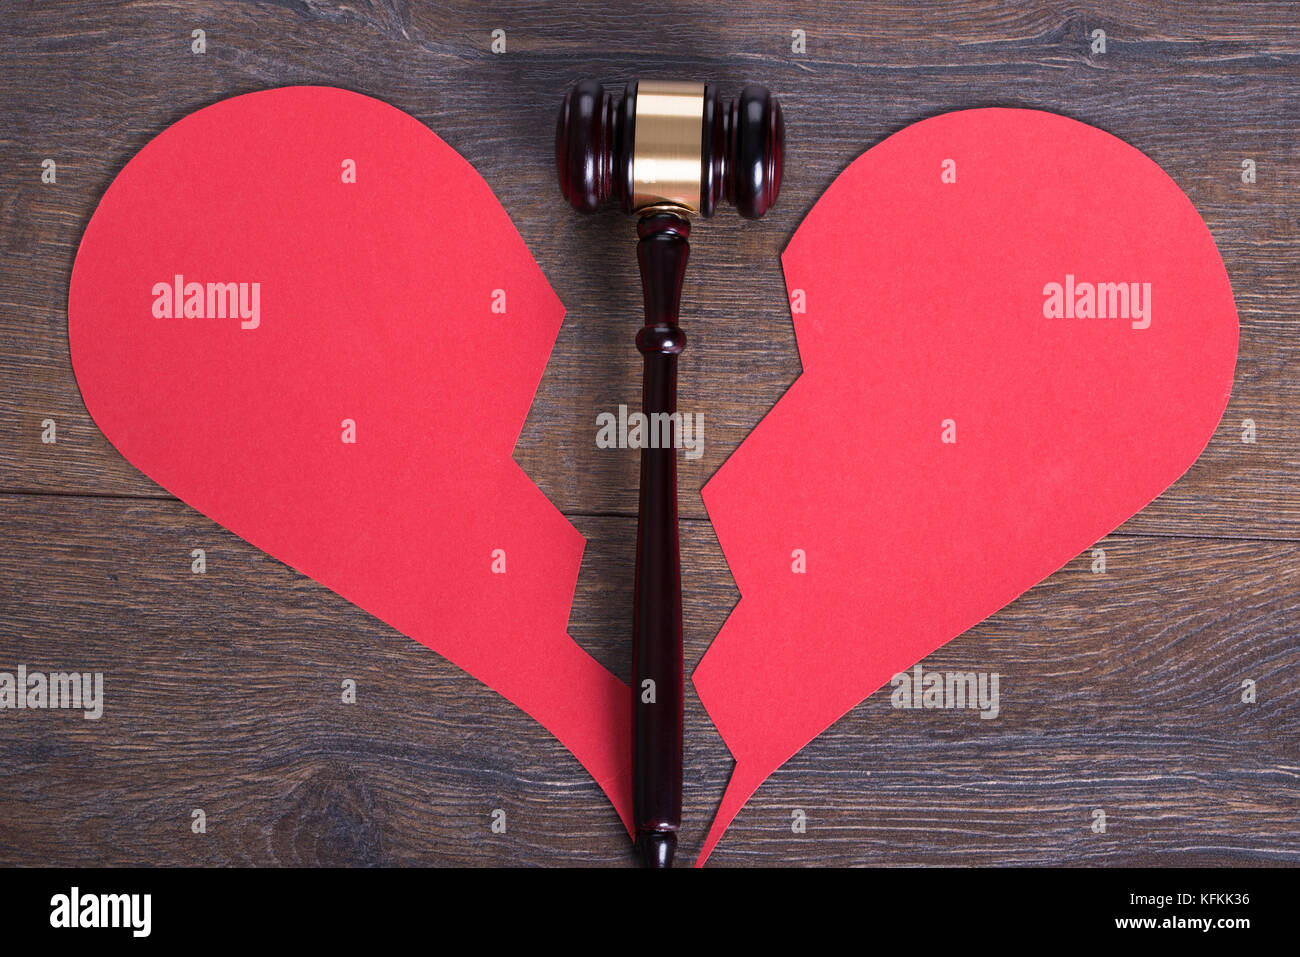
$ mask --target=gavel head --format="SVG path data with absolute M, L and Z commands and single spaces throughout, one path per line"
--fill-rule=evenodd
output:
M 581 81 L 567 92 L 557 123 L 556 160 L 561 191 L 578 211 L 593 212 L 604 202 L 615 198 L 629 214 L 661 211 L 712 216 L 720 199 L 734 205 L 742 217 L 760 218 L 776 201 L 781 179 L 784 127 L 780 106 L 766 87 L 747 85 L 737 100 L 720 101 L 711 85 L 658 81 L 632 82 L 618 95 L 594 81 Z

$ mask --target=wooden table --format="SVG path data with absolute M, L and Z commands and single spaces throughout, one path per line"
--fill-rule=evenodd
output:
M 73 253 L 97 200 L 133 153 L 178 118 L 228 96 L 286 84 L 332 84 L 379 97 L 423 120 L 479 169 L 507 209 L 568 311 L 515 458 L 588 540 L 570 626 L 573 637 L 612 670 L 628 672 L 637 456 L 594 448 L 594 414 L 639 397 L 638 284 L 630 223 L 614 212 L 584 221 L 562 206 L 552 170 L 553 117 L 565 87 L 576 78 L 690 77 L 713 80 L 730 96 L 747 80 L 766 82 L 784 102 L 791 149 L 780 203 L 758 229 L 725 212 L 702 227 L 686 287 L 684 405 L 707 416 L 706 455 L 680 463 L 688 670 L 700 658 L 738 597 L 698 490 L 800 372 L 778 256 L 806 211 L 851 159 L 907 124 L 949 110 L 1001 104 L 1054 110 L 1110 131 L 1144 151 L 1175 178 L 1210 225 L 1231 277 L 1242 324 L 1236 384 L 1225 418 L 1203 456 L 1183 479 L 1105 541 L 1107 573 L 1093 574 L 1088 553 L 925 661 L 926 668 L 999 672 L 1002 715 L 892 710 L 887 689 L 871 696 L 775 774 L 742 812 L 711 859 L 718 864 L 1275 864 L 1300 860 L 1300 285 L 1296 280 L 1300 10 L 1294 3 L 1099 2 L 1091 5 L 964 0 L 940 15 L 913 3 L 616 4 L 420 2 L 124 2 L 8 3 L 0 27 L 0 669 L 106 671 L 109 683 L 106 717 L 88 722 L 62 712 L 0 711 L 0 861 L 11 864 L 631 864 L 629 842 L 609 803 L 574 758 L 538 724 L 455 667 L 175 501 L 124 461 L 87 418 L 67 357 L 66 298 Z M 688 687 L 684 856 L 697 850 L 731 768 L 730 756 Z M 357 704 L 340 704 L 342 679 L 358 682 Z M 194 547 L 207 550 L 207 574 L 190 573 Z M 44 158 L 57 160 L 57 185 L 40 181 Z M 43 419 L 57 422 L 57 444 L 41 442 Z M 191 53 L 191 30 L 205 30 L 206 53 Z M 493 810 L 507 810 L 506 833 L 491 832 Z M 1242 183 L 1242 160 L 1256 161 L 1257 182 Z M 1258 701 L 1242 703 L 1243 680 L 1257 682 Z M 193 810 L 204 810 L 207 833 L 193 833 Z M 1255 421 L 1256 442 L 1242 442 L 1243 419 Z M 806 834 L 791 829 L 795 809 L 806 812 Z M 496 29 L 505 30 L 506 52 L 490 50 Z

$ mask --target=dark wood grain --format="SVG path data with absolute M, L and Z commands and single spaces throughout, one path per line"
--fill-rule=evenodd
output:
M 859 153 L 913 121 L 954 109 L 1004 104 L 1054 110 L 1110 131 L 1150 154 L 1190 196 L 1219 243 L 1240 312 L 1241 346 L 1233 397 L 1219 431 L 1190 473 L 1107 541 L 1108 574 L 1093 576 L 1085 556 L 924 662 L 927 667 L 1000 672 L 1003 715 L 893 710 L 882 690 L 823 734 L 760 789 L 714 854 L 716 863 L 1297 863 L 1300 854 L 1300 279 L 1296 268 L 1300 10 L 1295 4 L 953 2 L 937 13 L 911 3 L 593 4 L 130 2 L 8 3 L 0 20 L 0 596 L 0 666 L 105 671 L 108 709 L 98 723 L 56 712 L 0 713 L 0 863 L 631 864 L 627 836 L 599 790 L 565 749 L 521 712 L 447 663 L 174 501 L 117 455 L 87 417 L 67 359 L 66 293 L 75 247 L 98 198 L 129 157 L 174 120 L 224 97 L 282 84 L 325 83 L 375 95 L 423 120 L 482 172 L 569 310 L 515 457 L 588 539 L 570 632 L 604 664 L 627 674 L 637 480 L 636 455 L 595 449 L 595 416 L 640 396 L 639 296 L 633 224 L 614 211 L 581 218 L 562 202 L 551 165 L 554 112 L 573 79 L 706 78 L 731 96 L 751 79 L 782 98 L 788 144 L 780 203 L 757 224 L 724 210 L 695 230 L 682 316 L 691 344 L 682 363 L 679 406 L 706 416 L 705 456 L 679 460 L 687 668 L 703 654 L 737 597 L 697 491 L 800 373 L 778 255 L 820 193 Z M 729 755 L 687 686 L 684 857 L 697 849 L 730 769 Z M 190 574 L 190 548 L 208 548 L 208 574 Z M 340 704 L 339 681 L 358 681 L 358 704 Z M 1108 52 L 1090 55 L 1086 35 L 1105 28 Z M 39 442 L 43 418 L 58 420 L 58 445 Z M 1240 703 L 1241 679 L 1259 682 L 1259 703 Z M 209 833 L 190 834 L 190 811 L 205 808 Z M 58 185 L 40 183 L 44 157 L 58 161 Z M 207 30 L 208 53 L 189 53 L 193 28 Z M 1241 159 L 1257 160 L 1258 183 L 1240 182 Z M 494 808 L 507 810 L 507 834 L 489 832 Z M 807 53 L 791 54 L 790 30 L 806 30 Z M 488 50 L 494 28 L 507 30 L 507 53 Z M 1257 444 L 1239 441 L 1243 418 L 1257 422 Z M 1090 831 L 1093 808 L 1107 811 L 1107 834 Z M 794 808 L 807 812 L 808 833 L 790 832 Z
M 562 746 L 514 707 L 430 652 L 175 502 L 10 494 L 0 498 L 5 653 L 33 669 L 104 671 L 106 711 L 98 722 L 65 712 L 8 713 L 1 745 L 0 840 L 9 863 L 409 864 L 616 863 L 631 861 L 626 834 L 601 792 Z M 987 723 L 971 712 L 894 710 L 885 688 L 854 709 L 765 784 L 715 853 L 719 863 L 1294 862 L 1300 845 L 1300 647 L 1300 545 L 1118 536 L 1106 540 L 1108 574 L 1094 576 L 1087 556 L 1057 573 L 1007 609 L 925 660 L 926 669 L 999 672 L 1002 714 Z M 631 605 L 635 519 L 580 518 L 589 545 L 572 616 L 574 637 L 611 669 L 630 668 L 625 624 L 607 610 Z M 711 526 L 691 521 L 683 526 L 683 561 L 696 572 L 683 589 L 688 666 L 702 656 L 734 598 Z M 688 685 L 683 848 L 698 848 L 731 766 L 726 751 Z M 207 548 L 208 573 L 190 572 L 190 548 Z M 1241 679 L 1258 682 L 1259 703 L 1240 703 Z M 194 807 L 208 814 L 208 834 L 189 833 Z M 809 817 L 807 834 L 791 833 L 791 812 L 798 807 Z M 342 679 L 358 683 L 357 704 L 340 703 Z M 1107 834 L 1090 832 L 1093 808 L 1107 811 Z M 507 811 L 507 834 L 491 834 L 491 812 Z

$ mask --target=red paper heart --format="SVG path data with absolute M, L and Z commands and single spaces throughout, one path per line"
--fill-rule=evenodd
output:
M 74 368 L 88 411 L 112 443 L 141 471 L 210 518 L 448 658 L 541 721 L 589 768 L 627 824 L 630 807 L 629 689 L 581 649 L 565 632 L 584 541 L 512 460 L 511 453 L 562 319 L 563 309 L 487 184 L 464 160 L 417 120 L 376 100 L 334 88 L 294 87 L 235 97 L 186 117 L 148 144 L 114 180 L 89 224 L 75 262 L 69 298 L 69 338 Z M 245 283 L 243 300 L 223 286 L 211 293 L 208 284 Z M 345 442 L 346 420 L 353 421 L 355 442 Z M 181 296 L 167 292 L 180 275 Z M 200 283 L 197 300 L 184 287 Z
M 699 696 L 737 761 L 699 862 L 703 861 L 736 813 L 765 778 L 841 715 L 914 663 L 1002 607 L 1119 526 L 1182 475 L 1205 447 L 1226 407 L 1236 358 L 1237 320 L 1228 278 L 1207 227 L 1177 185 L 1143 154 L 1109 134 L 1061 116 L 1029 110 L 983 109 L 942 115 L 911 126 L 870 150 L 840 176 L 803 222 L 783 257 L 804 373 L 706 487 L 704 499 L 742 598 L 693 676 Z M 1125 313 L 1118 289 L 1105 288 L 1107 318 L 1097 317 L 1097 285 L 1137 282 Z M 1073 286 L 1077 315 L 1064 314 L 1066 286 Z M 1082 283 L 1093 284 L 1093 315 L 1088 317 Z M 794 574 L 796 548 L 806 553 L 806 574 Z M 955 422 L 955 443 L 943 442 L 946 419 Z

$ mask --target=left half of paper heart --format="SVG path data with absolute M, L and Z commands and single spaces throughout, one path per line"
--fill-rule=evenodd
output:
M 73 369 L 90 416 L 125 458 L 169 492 L 237 535 L 443 656 L 517 705 L 551 731 L 593 775 L 627 825 L 630 810 L 629 689 L 570 639 L 567 626 L 584 540 L 511 458 L 513 449 L 562 321 L 564 309 L 489 186 L 463 158 L 415 118 L 372 98 L 332 87 L 288 87 L 230 98 L 185 117 L 147 144 L 112 182 L 88 225 L 74 263 L 69 298 L 69 340 Z

